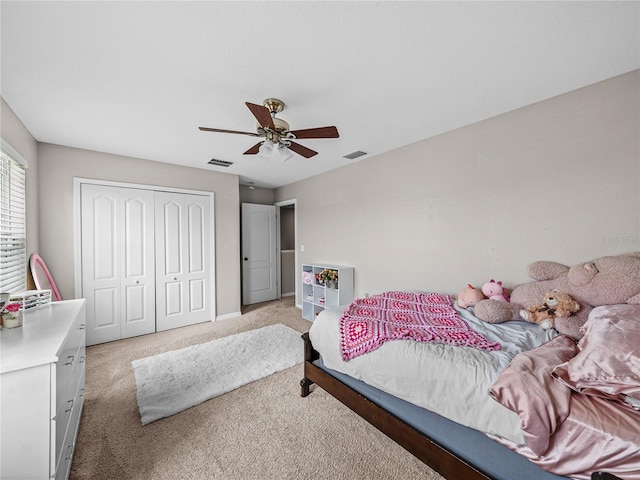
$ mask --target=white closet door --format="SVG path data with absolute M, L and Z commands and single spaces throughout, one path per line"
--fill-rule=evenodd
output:
M 122 249 L 123 255 L 121 259 L 122 271 L 121 282 L 123 298 L 121 305 L 121 337 L 123 338 L 151 333 L 155 332 L 155 262 L 154 239 L 154 191 L 122 188 L 121 193 L 121 206 L 123 230 L 123 244 Z
M 82 259 L 82 294 L 87 300 L 87 344 L 91 345 L 155 331 L 155 284 L 153 247 L 154 195 L 151 191 L 85 184 L 81 188 L 81 206 L 82 228 L 81 237 Z
M 211 258 L 211 210 L 208 196 L 162 192 L 156 192 L 155 239 L 156 245 L 156 327 L 158 331 L 207 321 L 211 320 L 212 311 L 211 292 L 211 282 L 212 274 L 210 270 Z
M 119 203 L 119 189 L 108 189 L 95 185 L 81 185 L 82 245 L 82 275 L 83 295 L 86 299 L 87 330 L 86 335 L 87 346 L 95 344 L 120 339 L 119 305 L 120 301 L 118 257 L 120 248 L 118 207 Z

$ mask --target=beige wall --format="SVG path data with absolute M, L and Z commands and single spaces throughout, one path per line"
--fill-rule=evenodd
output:
M 74 298 L 74 217 L 73 178 L 77 177 L 214 192 L 215 210 L 216 296 L 216 316 L 232 315 L 240 312 L 240 257 L 238 176 L 233 175 L 109 154 L 49 144 L 39 144 L 40 174 L 39 188 L 40 194 L 40 253 L 53 273 L 63 298 Z
M 246 185 L 240 185 L 240 199 L 241 203 L 265 204 L 269 205 L 274 203 L 274 190 L 267 188 L 255 187 L 252 189 Z
M 527 280 L 527 265 L 533 260 L 546 259 L 571 264 L 599 256 L 640 249 L 640 97 L 640 70 L 388 152 L 276 190 L 275 201 L 297 199 L 299 264 L 324 262 L 355 266 L 356 295 L 372 294 L 391 289 L 411 289 L 456 293 L 469 282 L 479 285 L 493 277 L 511 286 Z
M 2 97 L 0 97 L 0 137 L 4 140 L 26 160 L 28 164 L 26 175 L 26 216 L 27 238 L 27 256 L 39 250 L 38 233 L 38 223 L 39 219 L 38 208 L 38 143 Z
M 598 256 L 640 249 L 640 71 L 634 72 L 349 165 L 343 168 L 277 189 L 271 201 L 297 200 L 298 238 L 298 264 L 319 262 L 354 265 L 357 296 L 396 288 L 446 291 L 454 294 L 468 282 L 479 284 L 491 278 L 502 280 L 509 286 L 526 280 L 526 264 L 537 259 L 550 259 L 570 264 Z M 240 312 L 240 256 L 238 176 L 47 144 L 39 144 L 2 99 L 0 135 L 30 163 L 27 178 L 27 219 L 28 253 L 39 252 L 47 261 L 65 298 L 74 296 L 73 235 L 73 176 L 215 192 L 216 238 L 217 316 Z M 265 198 L 247 190 L 241 200 L 263 204 Z M 326 185 L 333 185 L 331 196 L 326 194 Z

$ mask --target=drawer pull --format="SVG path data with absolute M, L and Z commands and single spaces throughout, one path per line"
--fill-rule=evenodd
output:
M 67 446 L 67 449 L 69 453 L 69 456 L 65 457 L 65 461 L 67 461 L 71 459 L 73 455 L 73 444 L 71 444 Z
M 64 364 L 66 365 L 72 365 L 75 357 L 75 355 L 71 355 L 67 357 L 68 360 L 69 361 Z
M 72 411 L 74 403 L 74 399 L 70 400 L 66 403 L 70 404 L 68 409 L 65 410 L 65 412 L 69 412 Z

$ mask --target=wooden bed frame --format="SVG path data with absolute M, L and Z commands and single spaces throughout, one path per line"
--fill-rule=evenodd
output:
M 319 359 L 319 354 L 314 348 L 309 338 L 309 334 L 305 332 L 302 336 L 304 343 L 304 378 L 300 381 L 302 398 L 309 395 L 311 385 L 315 384 L 324 390 L 367 421 L 434 470 L 447 479 L 484 480 L 492 480 L 492 478 L 471 465 L 462 458 L 453 453 L 435 441 L 368 399 L 317 366 L 313 362 Z M 622 480 L 608 473 L 596 472 L 592 474 L 592 480 Z
M 309 396 L 311 384 L 316 384 L 363 418 L 445 478 L 472 480 L 491 480 L 491 478 L 470 465 L 464 460 L 409 425 L 394 415 L 385 410 L 312 363 L 319 358 L 319 354 L 312 345 L 307 332 L 302 337 L 304 344 L 304 377 L 301 381 L 301 397 Z

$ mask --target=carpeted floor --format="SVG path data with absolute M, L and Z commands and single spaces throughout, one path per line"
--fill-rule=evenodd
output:
M 70 480 L 134 480 L 187 479 L 192 480 L 299 479 L 411 479 L 438 480 L 440 476 L 319 388 L 306 398 L 300 397 L 299 381 L 302 377 L 302 364 L 262 379 L 167 418 L 142 427 L 136 401 L 136 392 L 131 361 L 137 359 L 276 323 L 282 323 L 301 332 L 309 331 L 310 323 L 301 318 L 301 311 L 295 307 L 293 296 L 281 300 L 245 307 L 242 317 L 196 325 L 95 346 L 87 348 L 86 395 Z

